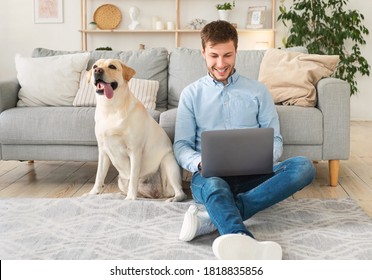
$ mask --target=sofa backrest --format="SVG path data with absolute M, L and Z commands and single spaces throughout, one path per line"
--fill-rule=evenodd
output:
M 155 80 L 159 81 L 159 88 L 157 96 L 156 106 L 156 110 L 163 111 L 167 109 L 167 99 L 168 93 L 167 91 L 168 75 L 167 71 L 168 67 L 168 52 L 166 48 L 153 48 L 145 50 L 123 51 L 90 51 L 90 59 L 88 63 L 87 70 L 91 68 L 95 61 L 102 58 L 106 59 L 111 58 L 120 60 L 137 71 L 135 77 L 141 79 Z M 35 48 L 32 54 L 33 57 L 41 57 L 76 53 L 80 51 L 67 51 L 51 50 L 43 48 Z
M 170 52 L 169 58 L 168 75 L 169 79 L 168 84 L 168 109 L 176 108 L 178 105 L 179 97 L 183 89 L 189 84 L 203 76 L 207 74 L 207 68 L 206 66 L 200 50 L 195 49 L 181 48 L 177 48 Z
M 168 109 L 170 109 L 178 107 L 179 98 L 182 91 L 186 86 L 207 74 L 207 68 L 200 49 L 176 48 L 169 55 L 168 78 L 169 76 L 168 87 Z M 257 80 L 258 79 L 261 62 L 266 50 L 238 50 L 235 67 L 241 75 Z M 285 50 L 307 53 L 307 49 L 303 47 L 292 47 Z
M 168 109 L 177 108 L 180 95 L 182 91 L 187 85 L 204 76 L 207 74 L 207 69 L 203 56 L 202 58 L 201 50 L 184 48 L 176 48 L 169 54 L 169 70 L 168 77 L 169 75 L 168 88 Z M 265 52 L 264 50 L 238 50 L 238 52 L 235 66 L 238 72 L 243 75 L 253 79 L 257 79 L 259 71 L 260 64 Z
M 91 51 L 87 69 L 90 69 L 95 61 L 102 58 L 113 58 L 118 59 L 136 70 L 135 78 L 154 80 L 159 81 L 159 90 L 157 95 L 156 110 L 161 111 L 178 107 L 179 98 L 182 91 L 186 86 L 207 74 L 207 68 L 200 49 L 180 48 L 176 48 L 169 53 L 166 48 L 160 47 L 143 50 L 125 51 Z M 258 79 L 261 62 L 266 50 L 238 50 L 235 68 L 240 74 L 253 79 Z M 83 51 L 65 51 L 53 50 L 42 48 L 35 48 L 32 54 L 33 57 L 42 57 L 75 53 Z M 303 47 L 294 47 L 286 50 L 307 53 L 307 49 Z

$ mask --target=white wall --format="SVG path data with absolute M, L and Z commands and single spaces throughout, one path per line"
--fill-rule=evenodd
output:
M 33 0 L 0 0 L 1 4 L 0 13 L 0 36 L 1 40 L 0 55 L 0 80 L 6 80 L 15 77 L 16 73 L 14 63 L 14 57 L 16 53 L 26 56 L 30 56 L 34 48 L 39 47 L 62 50 L 77 50 L 81 48 L 80 25 L 80 1 L 76 0 L 64 0 L 64 22 L 60 24 L 34 24 L 33 11 Z M 372 75 L 369 77 L 358 77 L 358 86 L 360 93 L 356 96 L 351 96 L 351 118 L 354 120 L 372 120 Z M 364 23 L 372 34 L 372 17 L 368 12 L 371 8 L 371 1 L 359 0 L 349 0 L 349 5 L 351 9 L 356 9 L 362 12 L 366 18 Z M 105 35 L 102 39 L 102 46 L 115 44 L 122 47 L 116 49 L 124 49 L 131 42 L 121 37 L 112 37 Z M 365 37 L 368 46 L 362 48 L 362 53 L 372 66 L 372 35 Z M 173 39 L 163 41 L 154 37 L 152 42 L 148 40 L 147 47 L 158 45 L 163 43 L 168 49 L 172 47 Z M 285 33 L 284 27 L 278 24 L 276 38 L 276 47 L 282 46 L 281 40 Z M 157 10 L 156 1 L 173 1 L 167 0 L 142 0 L 146 2 L 147 9 L 143 9 L 142 12 Z M 124 2 L 116 0 L 105 1 L 101 0 L 93 0 L 116 5 L 130 5 L 130 2 L 135 3 L 140 1 L 131 1 L 129 0 Z M 174 14 L 172 6 L 171 11 L 158 11 L 167 21 L 167 13 Z M 123 25 L 128 23 L 127 13 L 123 15 Z M 192 13 L 193 17 L 199 17 L 195 14 L 198 9 L 194 9 Z M 241 5 L 242 0 L 237 0 L 237 5 Z M 245 14 L 244 12 L 235 10 L 235 12 Z M 225 2 L 213 0 L 211 3 L 218 2 Z M 286 0 L 288 4 L 293 0 Z M 277 0 L 277 7 L 279 4 L 279 0 Z
M 2 80 L 15 77 L 14 57 L 16 53 L 26 56 L 30 56 L 33 49 L 37 47 L 42 47 L 54 49 L 71 50 L 75 50 L 80 49 L 80 34 L 78 30 L 80 26 L 80 1 L 74 0 L 64 0 L 64 10 L 65 12 L 64 23 L 60 24 L 34 24 L 33 9 L 33 0 L 1 0 L 0 17 L 0 35 L 1 40 L 0 63 L 0 79 Z
M 357 96 L 353 96 L 351 99 L 351 118 L 355 120 L 372 120 L 372 112 L 371 108 L 372 104 L 372 68 L 370 76 L 358 77 L 357 81 L 360 92 Z M 350 0 L 350 9 L 356 9 L 362 12 L 365 17 L 364 23 L 368 29 L 370 33 L 368 37 L 366 37 L 366 44 L 361 50 L 362 53 L 372 67 L 372 17 L 370 13 L 372 9 L 372 5 L 371 1 L 359 0 Z

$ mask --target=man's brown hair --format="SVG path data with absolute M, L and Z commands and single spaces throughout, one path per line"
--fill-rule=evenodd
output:
M 205 49 L 207 43 L 209 43 L 213 46 L 220 43 L 224 43 L 228 42 L 232 40 L 236 50 L 238 45 L 238 36 L 236 28 L 228 22 L 222 20 L 219 20 L 208 23 L 201 31 L 201 36 L 202 48 Z

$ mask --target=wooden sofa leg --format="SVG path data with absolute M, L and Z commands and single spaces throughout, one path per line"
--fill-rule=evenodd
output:
M 329 160 L 329 176 L 330 186 L 334 187 L 338 185 L 339 169 L 339 160 Z

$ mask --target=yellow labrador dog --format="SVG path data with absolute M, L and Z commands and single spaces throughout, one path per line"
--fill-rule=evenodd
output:
M 138 197 L 153 198 L 168 198 L 168 201 L 181 201 L 186 198 L 181 185 L 181 170 L 175 159 L 171 141 L 165 132 L 160 126 L 149 114 L 143 105 L 131 92 L 128 86 L 128 81 L 135 75 L 135 71 L 118 60 L 108 59 L 99 59 L 89 72 L 88 80 L 95 84 L 97 95 L 97 102 L 95 116 L 95 132 L 98 143 L 99 155 L 96 180 L 90 194 L 98 194 L 102 189 L 111 162 L 120 174 L 118 184 L 121 191 L 127 195 L 126 199 L 134 200 Z

